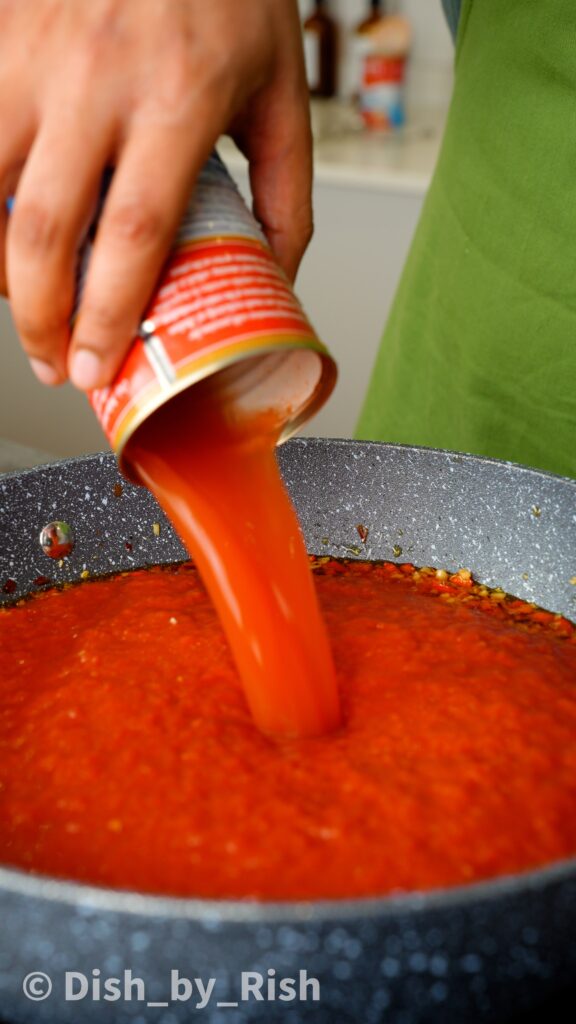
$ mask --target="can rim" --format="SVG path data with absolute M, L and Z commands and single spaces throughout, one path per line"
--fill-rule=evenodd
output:
M 206 362 L 202 366 L 189 369 L 178 381 L 174 381 L 169 394 L 165 391 L 159 392 L 142 408 L 135 414 L 128 428 L 121 435 L 121 439 L 113 446 L 121 472 L 130 481 L 140 486 L 143 484 L 132 471 L 126 456 L 126 446 L 145 421 L 174 397 L 196 384 L 217 372 L 253 356 L 275 353 L 282 349 L 289 350 L 303 349 L 315 352 L 321 360 L 322 365 L 319 381 L 298 413 L 288 419 L 279 436 L 277 444 L 282 444 L 296 433 L 304 423 L 312 417 L 326 401 L 335 387 L 338 373 L 336 362 L 324 344 L 317 339 L 306 338 L 300 339 L 292 337 L 283 342 L 276 340 L 272 344 L 259 346 L 253 353 L 248 354 L 244 351 L 233 351 L 220 359 Z

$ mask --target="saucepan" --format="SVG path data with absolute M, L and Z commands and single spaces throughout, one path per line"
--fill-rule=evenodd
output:
M 277 1021 L 351 1024 L 502 1021 L 539 1006 L 572 983 L 576 973 L 576 858 L 518 875 L 452 889 L 382 898 L 286 904 L 165 898 L 107 890 L 0 868 L 0 1017 L 13 1024 L 90 1024 L 95 1021 L 176 1024 L 196 1018 L 209 1024 Z M 278 458 L 311 552 L 470 569 L 479 580 L 576 619 L 576 481 L 502 462 L 442 451 L 374 443 L 306 439 L 287 442 Z M 0 477 L 0 590 L 7 601 L 54 581 L 184 559 L 185 552 L 150 494 L 120 478 L 113 455 L 101 454 Z M 70 524 L 75 547 L 62 564 L 47 558 L 39 544 L 40 529 L 55 520 Z M 131 986 L 128 998 L 105 1000 L 98 979 L 126 977 L 146 984 Z M 280 1000 L 278 981 L 295 978 L 295 999 Z M 66 1000 L 68 977 L 75 975 L 70 990 L 85 997 Z M 368 530 L 365 544 L 359 540 L 358 524 Z M 213 980 L 209 1001 L 201 998 Z

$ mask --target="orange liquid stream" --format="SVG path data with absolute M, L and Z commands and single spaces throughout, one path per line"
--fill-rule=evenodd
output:
M 274 454 L 280 427 L 273 412 L 240 418 L 219 402 L 213 386 L 206 382 L 171 400 L 140 427 L 127 447 L 126 458 L 135 474 L 156 496 L 195 561 L 225 630 L 254 721 L 263 732 L 277 737 L 301 737 L 317 735 L 334 729 L 340 723 L 340 707 L 333 661 L 296 515 L 282 482 Z

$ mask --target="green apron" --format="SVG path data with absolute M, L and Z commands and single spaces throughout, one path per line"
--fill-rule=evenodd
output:
M 576 0 L 464 0 L 457 38 L 455 87 L 440 157 L 378 355 L 356 436 L 452 449 L 511 460 L 576 477 Z

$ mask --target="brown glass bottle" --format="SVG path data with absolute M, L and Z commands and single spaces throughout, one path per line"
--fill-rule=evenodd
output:
M 327 13 L 325 0 L 315 0 L 313 13 L 303 22 L 304 45 L 306 62 L 306 70 L 310 95 L 312 96 L 329 98 L 334 96 L 336 91 L 337 35 L 337 29 L 336 24 L 332 17 Z
M 353 85 L 352 98 L 355 103 L 359 102 L 363 74 L 364 60 L 371 31 L 386 16 L 382 0 L 370 0 L 368 12 L 364 18 L 356 24 L 353 30 L 353 36 L 354 40 L 352 48 L 351 58 L 353 65 L 352 81 Z

